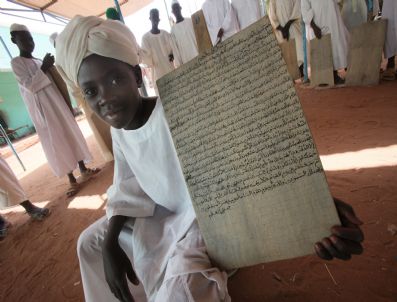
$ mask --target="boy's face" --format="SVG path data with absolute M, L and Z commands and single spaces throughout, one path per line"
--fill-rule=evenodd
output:
M 156 26 L 157 27 L 160 21 L 159 14 L 159 12 L 155 10 L 152 10 L 150 13 L 150 18 L 152 25 L 152 26 Z
M 12 39 L 11 39 L 13 43 L 14 43 L 18 46 L 19 50 L 23 52 L 32 53 L 34 49 L 35 45 L 35 44 L 32 37 L 30 33 L 26 31 L 17 31 Z
M 85 99 L 94 112 L 103 120 L 115 128 L 119 129 L 124 128 L 128 129 L 134 120 L 137 112 L 141 105 L 141 98 L 139 94 L 138 88 L 142 79 L 140 73 L 139 67 L 133 67 L 125 63 L 118 60 L 97 55 L 91 55 L 84 59 L 79 70 L 78 77 L 78 83 L 81 89 Z
M 181 16 L 181 9 L 182 9 L 180 5 L 181 4 L 176 3 L 172 5 L 172 13 L 173 13 L 175 17 L 177 17 Z

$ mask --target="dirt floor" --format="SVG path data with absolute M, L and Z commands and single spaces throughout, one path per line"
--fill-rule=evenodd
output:
M 326 262 L 312 256 L 260 265 L 242 269 L 230 279 L 229 288 L 233 301 L 276 301 L 323 302 L 347 301 L 360 302 L 397 301 L 397 81 L 374 87 L 332 89 L 326 90 L 298 89 L 302 104 L 319 151 L 333 195 L 351 203 L 359 216 L 365 223 L 363 227 L 366 236 L 364 254 L 347 262 L 337 261 Z M 94 157 L 91 166 L 99 166 L 103 170 L 83 188 L 75 199 L 67 199 L 64 195 L 67 185 L 66 179 L 58 179 L 54 177 L 43 156 L 40 144 L 34 135 L 16 144 L 28 171 L 24 173 L 13 155 L 3 147 L 0 151 L 5 156 L 33 201 L 40 205 L 47 205 L 53 213 L 45 222 L 33 222 L 23 212 L 21 207 L 1 211 L 13 224 L 8 237 L 0 243 L 0 302 L 33 302 L 83 301 L 83 292 L 75 249 L 78 236 L 83 229 L 104 214 L 104 202 L 106 189 L 112 181 L 112 163 L 104 163 L 85 120 L 80 123 Z

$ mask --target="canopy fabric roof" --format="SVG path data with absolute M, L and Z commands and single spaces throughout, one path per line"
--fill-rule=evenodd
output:
M 92 15 L 102 17 L 105 13 L 107 8 L 112 7 L 115 5 L 113 0 L 100 0 L 102 1 L 94 0 L 14 0 L 13 2 L 28 6 L 42 11 L 50 13 L 70 19 L 77 15 L 81 15 L 85 16 Z M 143 7 L 154 1 L 152 0 L 119 0 L 119 3 L 123 16 L 127 16 L 137 11 Z

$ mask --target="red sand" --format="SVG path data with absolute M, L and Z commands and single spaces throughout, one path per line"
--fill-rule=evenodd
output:
M 300 98 L 324 165 L 332 193 L 336 196 L 351 203 L 359 216 L 365 223 L 363 227 L 366 236 L 364 254 L 348 262 L 338 261 L 325 262 L 314 256 L 260 265 L 242 269 L 230 279 L 229 288 L 233 301 L 288 301 L 311 302 L 358 301 L 362 302 L 397 301 L 397 235 L 393 236 L 392 225 L 397 225 L 397 169 L 397 81 L 374 87 L 321 90 L 299 89 Z M 53 214 L 44 222 L 32 222 L 23 212 L 21 207 L 1 212 L 13 223 L 8 237 L 0 243 L 0 266 L 1 270 L 0 301 L 22 302 L 84 301 L 76 251 L 76 243 L 79 233 L 88 225 L 104 214 L 103 194 L 112 180 L 112 164 L 104 164 L 92 137 L 88 137 L 89 146 L 94 155 L 94 162 L 90 165 L 103 167 L 103 171 L 87 184 L 74 200 L 69 200 L 64 195 L 67 185 L 66 179 L 58 179 L 52 174 L 41 153 L 40 144 L 33 145 L 21 143 L 17 144 L 18 151 L 28 148 L 20 153 L 29 171 L 24 173 L 11 155 L 7 160 L 19 177 L 23 186 L 34 202 L 47 202 Z M 83 120 L 80 124 L 87 137 L 91 134 Z

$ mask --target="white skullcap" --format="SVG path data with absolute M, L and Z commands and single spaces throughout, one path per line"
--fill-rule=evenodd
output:
M 56 65 L 58 70 L 74 94 L 79 94 L 80 90 L 78 86 L 77 77 L 80 66 L 84 58 L 88 57 L 89 55 L 94 54 L 122 61 L 132 66 L 136 66 L 140 63 L 139 56 L 139 47 L 133 34 L 125 25 L 118 21 L 101 19 L 102 18 L 91 16 L 85 17 L 79 16 L 75 16 L 58 36 L 56 42 Z
M 29 32 L 28 28 L 24 25 L 15 23 L 10 26 L 10 33 L 16 31 L 25 31 Z
M 55 32 L 53 33 L 49 36 L 49 40 L 51 44 L 55 47 L 56 44 L 55 44 L 57 36 L 59 35 L 57 34 L 59 33 Z
M 179 4 L 179 1 L 177 0 L 172 0 L 171 5 L 171 6 L 175 4 Z

